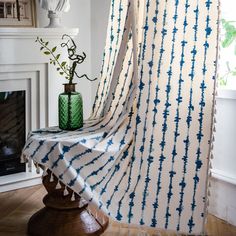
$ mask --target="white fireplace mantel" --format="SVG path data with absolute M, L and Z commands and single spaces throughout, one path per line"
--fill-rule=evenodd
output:
M 26 90 L 26 133 L 35 129 L 51 126 L 56 126 L 58 123 L 57 101 L 58 95 L 63 91 L 62 83 L 65 82 L 64 78 L 60 78 L 60 77 L 54 66 L 49 64 L 49 57 L 43 54 L 40 50 L 40 45 L 34 41 L 39 37 L 49 41 L 49 46 L 53 47 L 60 44 L 63 33 L 69 35 L 73 38 L 77 36 L 78 32 L 78 28 L 70 29 L 62 28 L 58 29 L 38 28 L 0 28 L 0 91 L 9 91 Z M 24 173 L 14 174 L 0 177 L 0 192 L 6 191 L 23 187 L 32 186 L 41 182 L 41 176 L 33 172 L 29 174 L 28 170 Z M 67 60 L 67 54 L 66 50 L 59 51 L 62 60 Z
M 26 39 L 26 38 L 30 39 L 35 39 L 37 36 L 45 38 L 43 37 L 45 37 L 49 39 L 60 39 L 63 34 L 67 34 L 73 37 L 77 36 L 78 32 L 78 28 L 70 28 L 72 29 L 64 28 L 18 28 L 0 28 L 0 39 Z

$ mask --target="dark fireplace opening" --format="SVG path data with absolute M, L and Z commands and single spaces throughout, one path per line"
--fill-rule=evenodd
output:
M 0 176 L 16 173 L 23 172 L 25 171 L 25 164 L 20 163 L 20 157 L 22 149 L 25 143 L 25 109 L 26 111 L 25 104 L 25 91 L 13 91 L 11 92 L 0 92 Z

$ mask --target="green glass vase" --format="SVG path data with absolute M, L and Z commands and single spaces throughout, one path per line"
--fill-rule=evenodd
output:
M 77 84 L 64 84 L 64 92 L 59 95 L 58 103 L 59 117 L 59 128 L 63 130 L 73 130 L 81 128 L 83 125 L 83 102 L 81 94 L 75 91 L 75 85 Z

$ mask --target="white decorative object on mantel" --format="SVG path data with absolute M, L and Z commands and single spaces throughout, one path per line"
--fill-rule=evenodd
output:
M 42 8 L 48 11 L 48 18 L 50 19 L 50 23 L 49 24 L 46 28 L 60 28 L 64 27 L 61 25 L 61 13 L 64 12 L 68 12 L 70 8 L 70 5 L 69 0 L 39 0 L 39 3 Z
M 49 41 L 53 45 L 57 45 L 61 43 L 61 38 L 63 34 L 67 34 L 74 38 L 78 33 L 78 29 L 67 29 L 27 28 L 0 28 L 0 91 L 17 91 L 24 90 L 26 93 L 26 134 L 30 131 L 41 127 L 54 126 L 58 124 L 57 109 L 57 97 L 63 90 L 63 78 L 59 78 L 58 73 L 55 68 L 49 65 L 48 58 L 41 54 L 38 44 L 34 43 L 37 36 Z M 26 172 L 19 173 L 0 177 L 0 192 L 2 192 L 24 187 L 30 186 L 41 183 L 41 175 L 27 170 Z M 67 52 L 61 52 L 61 56 L 65 61 L 67 57 Z

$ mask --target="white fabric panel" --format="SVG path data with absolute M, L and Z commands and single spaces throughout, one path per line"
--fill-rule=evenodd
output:
M 87 200 L 92 202 L 102 210 L 116 220 L 132 224 L 168 229 L 185 233 L 199 234 L 203 232 L 205 208 L 205 195 L 212 122 L 212 109 L 215 80 L 217 45 L 217 38 L 218 2 L 209 0 L 203 1 L 139 0 L 137 6 L 132 7 L 133 1 L 125 0 L 112 0 L 109 24 L 100 82 L 91 118 L 86 121 L 82 129 L 68 132 L 60 130 L 56 127 L 32 132 L 27 141 L 23 154 L 29 158 L 51 169 L 55 175 L 59 177 L 61 181 Z M 134 27 L 132 14 L 135 14 L 136 20 L 137 37 L 133 40 L 132 36 Z M 134 53 L 137 48 L 137 60 Z

